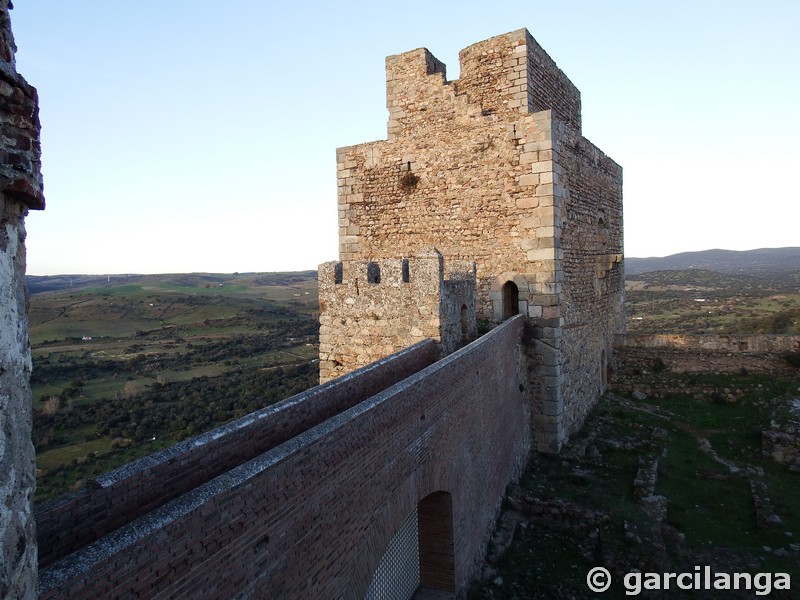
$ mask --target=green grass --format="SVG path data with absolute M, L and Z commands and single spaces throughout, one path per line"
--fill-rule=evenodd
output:
M 695 564 L 716 565 L 720 571 L 785 572 L 800 582 L 798 552 L 782 557 L 764 548 L 787 550 L 800 541 L 800 507 L 797 502 L 800 475 L 761 456 L 760 430 L 785 409 L 785 393 L 800 394 L 800 380 L 758 375 L 679 375 L 663 372 L 651 375 L 646 386 L 658 392 L 641 402 L 613 394 L 603 397 L 587 419 L 584 429 L 573 437 L 558 457 L 536 456 L 518 485 L 508 488 L 511 498 L 529 497 L 604 514 L 608 520 L 596 527 L 597 542 L 589 538 L 593 527 L 577 531 L 546 518 L 525 518 L 525 527 L 518 526 L 512 547 L 496 568 L 503 586 L 493 585 L 494 576 L 472 591 L 470 598 L 593 598 L 584 581 L 589 569 L 603 564 L 619 576 L 634 569 L 658 572 L 692 570 Z M 655 494 L 667 497 L 666 524 L 679 533 L 665 533 L 635 500 L 633 483 L 641 458 L 659 460 Z M 754 478 L 765 483 L 774 512 L 782 519 L 779 525 L 763 529 L 757 526 L 750 481 Z M 617 584 L 603 598 L 626 598 L 624 587 Z M 709 440 L 718 460 L 700 444 L 703 439 Z M 788 599 L 796 596 L 773 592 L 771 597 Z M 635 544 L 626 538 L 625 531 L 634 532 Z M 730 403 L 726 389 L 737 397 Z M 575 520 L 571 527 L 579 527 L 583 521 Z M 722 597 L 743 597 L 731 593 Z
M 57 418 L 35 418 L 33 435 L 38 447 L 39 469 L 50 473 L 41 479 L 37 499 L 50 498 L 102 469 L 125 463 L 141 450 L 176 441 L 244 411 L 260 405 L 250 389 L 241 386 L 241 378 L 262 379 L 259 389 L 275 402 L 271 389 L 281 388 L 279 366 L 306 364 L 317 358 L 317 348 L 305 344 L 316 341 L 317 324 L 312 315 L 318 309 L 315 272 L 290 274 L 136 276 L 97 285 L 97 278 L 53 278 L 52 287 L 68 286 L 30 296 L 30 335 L 34 368 L 31 380 L 35 411 L 42 411 L 43 402 L 52 396 L 61 399 Z M 141 412 L 134 398 L 146 397 L 154 406 Z M 98 435 L 99 423 L 86 422 L 90 415 L 101 414 L 104 435 Z M 286 384 L 288 394 L 306 379 L 296 377 Z M 219 398 L 205 398 L 207 386 L 214 384 Z M 234 388 L 250 394 L 247 398 L 231 398 Z M 157 400 L 169 386 L 171 401 Z M 115 426 L 115 406 L 119 406 L 119 424 Z M 156 442 L 151 443 L 151 428 L 158 433 Z M 218 408 L 201 411 L 204 402 Z M 81 281 L 90 281 L 94 284 L 81 287 Z
M 87 460 L 92 453 L 105 454 L 112 452 L 112 441 L 106 438 L 101 438 L 90 441 L 83 441 L 71 443 L 62 447 L 52 449 L 41 453 L 37 455 L 37 468 L 48 470 L 60 468 L 70 465 L 73 460 L 82 462 Z

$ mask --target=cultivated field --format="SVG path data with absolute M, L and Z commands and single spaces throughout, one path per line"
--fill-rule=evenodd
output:
M 626 304 L 627 330 L 632 333 L 707 333 L 712 334 L 745 333 L 800 334 L 800 271 L 755 275 L 723 273 L 693 269 L 689 270 L 659 271 L 626 277 Z
M 32 380 L 38 472 L 37 499 L 47 499 L 83 484 L 87 478 L 303 390 L 317 383 L 317 296 L 315 272 L 268 274 L 145 276 L 106 279 L 73 277 L 34 281 L 33 289 L 56 288 L 31 295 L 30 332 L 34 365 Z

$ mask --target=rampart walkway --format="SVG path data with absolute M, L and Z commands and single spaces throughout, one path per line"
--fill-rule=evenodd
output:
M 524 371 L 519 345 L 523 317 L 515 317 L 466 347 L 434 364 L 434 345 L 428 340 L 365 368 L 99 478 L 92 489 L 39 511 L 41 562 L 40 578 L 42 598 L 192 598 L 363 598 L 374 581 L 382 557 L 398 531 L 413 517 L 416 528 L 418 575 L 421 586 L 453 593 L 461 592 L 477 572 L 506 484 L 523 466 L 529 443 Z

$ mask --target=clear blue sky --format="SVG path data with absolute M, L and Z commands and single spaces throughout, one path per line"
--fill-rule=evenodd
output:
M 18 48 L 17 68 L 40 92 L 46 211 L 27 217 L 29 274 L 88 273 L 234 272 L 314 269 L 318 263 L 337 258 L 335 151 L 337 147 L 386 138 L 384 56 L 425 46 L 447 65 L 450 80 L 458 77 L 458 50 L 489 37 L 526 26 L 582 92 L 584 135 L 624 167 L 626 255 L 653 256 L 712 248 L 744 249 L 800 245 L 800 188 L 795 181 L 800 165 L 800 3 L 793 0 L 756 2 L 685 0 L 646 2 L 604 0 L 460 2 L 297 2 L 177 0 L 18 0 L 11 16 Z

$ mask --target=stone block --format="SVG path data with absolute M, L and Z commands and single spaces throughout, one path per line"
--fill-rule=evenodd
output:
M 552 160 L 546 160 L 531 164 L 531 173 L 540 173 L 554 171 L 554 164 Z

